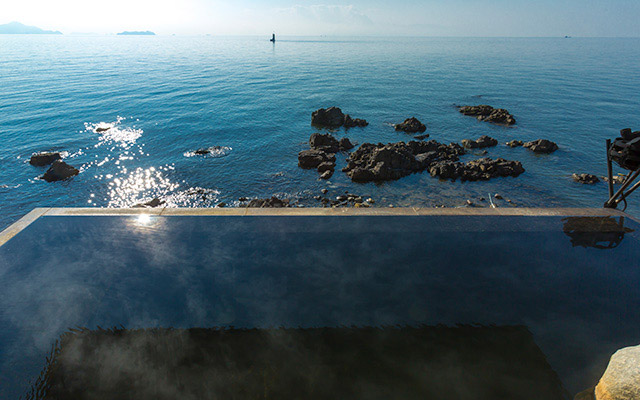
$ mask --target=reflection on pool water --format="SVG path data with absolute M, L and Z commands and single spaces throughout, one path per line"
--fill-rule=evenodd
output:
M 638 223 L 623 217 L 477 216 L 361 216 L 339 217 L 299 216 L 43 216 L 0 248 L 0 392 L 1 398 L 123 398 L 219 398 L 473 398 L 566 399 L 596 383 L 614 350 L 640 341 L 640 287 Z

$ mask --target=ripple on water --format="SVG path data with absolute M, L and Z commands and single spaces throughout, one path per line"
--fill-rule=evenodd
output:
M 211 147 L 205 148 L 194 151 L 186 152 L 184 154 L 185 157 L 196 157 L 198 156 L 210 158 L 219 158 L 227 156 L 233 149 L 227 146 L 213 146 Z

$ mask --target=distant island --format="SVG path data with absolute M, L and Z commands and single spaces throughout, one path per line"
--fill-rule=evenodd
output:
M 143 35 L 147 36 L 151 35 L 155 35 L 155 33 L 150 31 L 126 31 L 116 34 L 119 35 Z
M 24 25 L 18 22 L 11 22 L 11 23 L 0 25 L 0 34 L 54 34 L 59 35 L 63 34 L 59 31 L 44 30 L 37 27 Z

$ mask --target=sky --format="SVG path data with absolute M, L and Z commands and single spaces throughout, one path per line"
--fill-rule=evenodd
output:
M 640 37 L 640 0 L 375 0 L 354 0 L 343 2 L 332 0 L 235 0 L 4 0 L 0 0 L 0 24 L 16 21 L 49 30 L 59 30 L 65 33 L 94 33 L 107 34 L 127 30 L 151 30 L 159 34 L 268 35 L 273 32 L 283 35 L 444 36 L 551 36 Z

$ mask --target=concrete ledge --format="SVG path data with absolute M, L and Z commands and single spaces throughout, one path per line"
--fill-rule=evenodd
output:
M 4 245 L 8 241 L 23 230 L 41 216 L 45 214 L 49 209 L 47 208 L 36 208 L 30 212 L 26 215 L 0 233 L 0 246 Z

